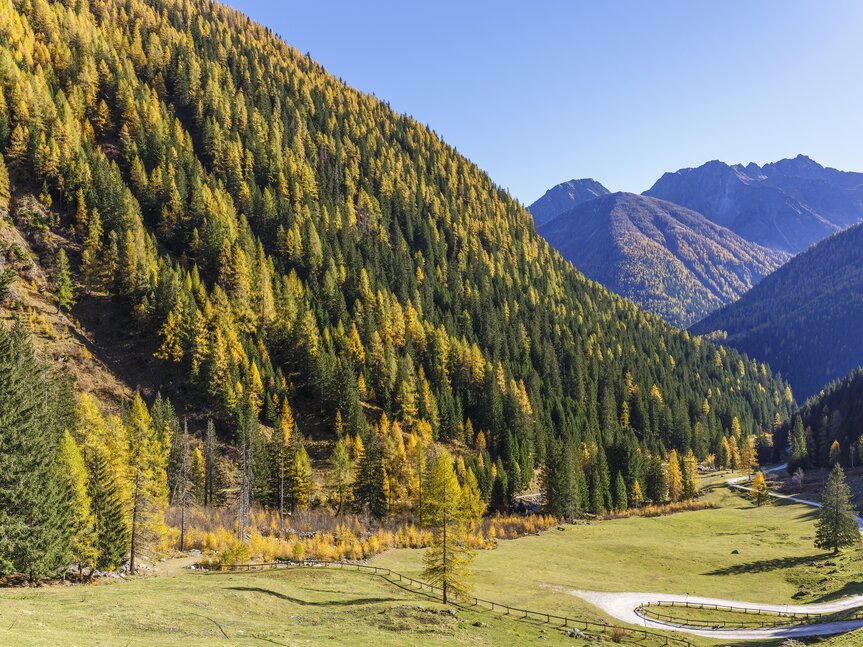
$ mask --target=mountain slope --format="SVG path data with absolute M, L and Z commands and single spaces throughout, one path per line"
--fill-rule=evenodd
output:
M 823 167 L 807 157 L 800 156 L 760 167 L 754 164 L 732 166 L 718 161 L 711 161 L 697 168 L 690 168 L 664 174 L 644 195 L 671 201 L 697 211 L 713 221 L 732 230 L 748 240 L 773 249 L 796 253 L 823 238 L 863 219 L 863 173 L 845 172 Z
M 538 228 L 540 234 L 580 270 L 613 291 L 633 300 L 648 311 L 658 314 L 674 325 L 686 327 L 724 304 L 736 299 L 787 259 L 783 254 L 762 248 L 711 222 L 699 214 L 669 202 L 628 193 L 615 193 L 584 203 Z
M 603 185 L 591 178 L 576 180 L 574 179 L 557 185 L 546 191 L 544 195 L 531 204 L 528 208 L 537 227 L 542 225 L 582 203 L 610 193 Z
M 767 361 L 790 381 L 795 393 L 804 398 L 818 392 L 825 383 L 839 378 L 863 363 L 863 337 L 860 333 L 863 316 L 863 223 L 850 228 L 819 243 L 766 278 L 738 301 L 716 312 L 694 326 L 693 332 L 703 334 L 719 330 L 727 332 L 726 343 L 763 361 Z
M 0 139 L 18 194 L 29 189 L 56 208 L 55 216 L 15 221 L 26 235 L 72 231 L 68 249 L 82 302 L 72 314 L 95 318 L 107 307 L 121 309 L 127 317 L 112 326 L 152 347 L 160 363 L 183 375 L 166 388 L 197 393 L 222 415 L 224 438 L 263 446 L 255 421 L 274 425 L 290 405 L 296 409 L 300 432 L 332 440 L 337 429 L 367 442 L 366 458 L 379 462 L 374 475 L 388 474 L 388 498 L 376 480 L 375 503 L 410 500 L 415 481 L 399 447 L 408 434 L 469 445 L 484 495 L 494 466 L 508 495 L 527 484 L 552 438 L 589 446 L 594 459 L 582 469 L 624 473 L 629 482 L 640 475 L 639 451 L 660 455 L 670 446 L 704 455 L 717 449 L 735 417 L 746 433 L 760 433 L 792 408 L 784 383 L 760 365 L 679 332 L 584 277 L 539 237 L 529 214 L 482 172 L 426 127 L 349 87 L 239 12 L 205 0 L 130 0 L 126 2 L 20 3 L 0 0 L 0 47 L 5 69 L 0 78 Z M 255 499 L 271 503 L 274 495 L 264 463 L 255 466 Z

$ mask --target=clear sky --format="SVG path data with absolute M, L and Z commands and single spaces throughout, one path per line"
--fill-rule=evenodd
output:
M 863 172 L 863 2 L 856 0 L 722 0 L 553 2 L 372 0 L 344 2 L 317 0 L 226 0 L 324 65 L 331 73 L 427 124 L 527 205 L 553 185 L 570 178 L 593 177 L 612 190 L 644 191 L 663 173 L 712 160 L 762 163 L 803 153 L 826 165 Z

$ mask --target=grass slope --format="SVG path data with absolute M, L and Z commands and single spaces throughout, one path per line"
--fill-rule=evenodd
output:
M 151 646 L 189 644 L 197 645 L 360 645 L 487 645 L 522 644 L 542 639 L 545 645 L 563 644 L 584 647 L 587 643 L 564 636 L 562 631 L 537 622 L 522 621 L 485 611 L 459 610 L 456 617 L 437 612 L 445 607 L 428 597 L 366 574 L 344 571 L 293 569 L 247 573 L 184 573 L 102 585 L 0 590 L 0 645 L 18 646 L 25 645 L 130 645 Z
M 850 551 L 834 559 L 813 547 L 815 510 L 796 504 L 768 505 L 758 509 L 738 495 L 720 489 L 709 496 L 722 507 L 658 518 L 636 518 L 571 526 L 500 544 L 496 550 L 478 553 L 475 561 L 476 593 L 512 604 L 554 611 L 598 615 L 596 608 L 562 592 L 574 589 L 605 591 L 643 591 L 688 594 L 758 602 L 812 602 L 860 592 L 863 573 L 859 551 Z M 373 563 L 410 574 L 421 572 L 421 551 L 395 550 L 378 556 Z

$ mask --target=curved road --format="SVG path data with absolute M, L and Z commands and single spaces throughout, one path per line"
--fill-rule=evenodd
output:
M 783 605 L 752 603 L 695 596 L 633 592 L 611 593 L 575 590 L 567 590 L 569 594 L 590 602 L 612 617 L 630 624 L 644 627 L 682 632 L 722 640 L 765 640 L 819 636 L 846 633 L 863 627 L 863 620 L 855 620 L 754 629 L 712 629 L 680 627 L 672 624 L 644 618 L 635 613 L 639 607 L 650 602 L 688 602 L 743 607 L 753 610 L 800 613 L 833 613 L 863 606 L 863 595 L 852 596 L 828 603 L 800 605 Z M 821 507 L 819 503 L 769 491 L 770 496 L 814 507 Z M 728 481 L 729 486 L 750 492 L 752 488 L 739 484 L 748 477 L 737 477 Z M 785 464 L 764 471 L 765 474 L 786 469 Z M 857 517 L 857 523 L 863 533 L 863 519 Z

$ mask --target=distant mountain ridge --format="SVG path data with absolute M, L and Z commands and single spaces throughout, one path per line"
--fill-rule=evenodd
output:
M 539 227 L 540 234 L 586 275 L 675 325 L 685 327 L 739 296 L 788 259 L 787 254 L 766 249 L 745 240 L 733 232 L 710 221 L 698 213 L 666 201 L 630 193 L 612 193 L 584 202 Z
M 863 336 L 860 331 L 863 320 L 863 224 L 859 224 L 826 239 L 794 258 L 752 289 L 738 301 L 714 313 L 692 327 L 693 333 L 704 334 L 722 330 L 728 335 L 725 343 L 771 365 L 788 379 L 798 400 L 814 395 L 827 383 L 843 376 L 863 363 Z
M 731 165 L 718 161 L 711 161 L 696 168 L 688 168 L 665 174 L 644 194 L 676 203 L 698 212 L 714 222 L 730 229 L 746 239 L 772 249 L 797 253 L 822 239 L 863 219 L 863 173 L 847 172 L 823 166 L 803 155 L 760 166 L 755 163 Z
M 548 190 L 543 196 L 530 205 L 529 210 L 533 217 L 536 225 L 538 227 L 582 203 L 603 195 L 607 195 L 611 192 L 600 183 L 590 178 L 574 179 L 557 185 Z

